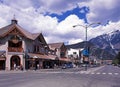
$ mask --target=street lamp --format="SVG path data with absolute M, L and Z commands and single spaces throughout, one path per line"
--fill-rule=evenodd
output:
M 85 36 L 86 34 L 85 39 L 86 43 L 87 41 L 87 29 L 91 26 L 97 24 L 102 24 L 99 22 L 97 23 L 93 23 L 84 25 L 80 25 L 80 24 L 72 26 L 74 27 L 74 28 L 78 26 L 80 26 L 84 28 L 85 28 Z
M 74 27 L 74 28 L 78 26 L 80 26 L 84 28 L 85 28 L 85 46 L 84 50 L 85 54 L 84 56 L 89 56 L 89 54 L 87 46 L 87 32 L 88 28 L 92 26 L 93 25 L 97 24 L 101 24 L 99 21 L 98 23 L 94 23 L 83 25 L 80 24 L 72 26 Z M 86 71 L 87 69 L 87 64 L 86 66 Z M 86 62 L 88 62 L 87 60 Z

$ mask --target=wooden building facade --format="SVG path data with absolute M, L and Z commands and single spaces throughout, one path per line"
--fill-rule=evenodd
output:
M 54 60 L 56 56 L 53 55 L 53 56 L 48 55 L 49 49 L 49 48 L 42 34 L 43 33 L 35 33 L 33 34 L 27 31 L 20 26 L 19 26 L 17 22 L 19 22 L 15 19 L 13 19 L 12 21 L 11 19 L 11 24 L 0 29 L 0 70 L 12 70 L 16 67 L 18 68 L 22 66 L 23 67 L 27 69 L 31 69 L 31 67 L 34 68 L 32 67 L 36 68 L 37 66 L 37 65 L 42 68 L 43 68 L 44 62 L 50 60 Z
M 0 28 L 0 70 L 14 70 L 16 68 L 18 69 L 22 67 L 25 69 L 32 69 L 49 68 L 54 68 L 54 65 L 58 62 L 56 61 L 63 62 L 69 61 L 66 57 L 67 54 L 66 53 L 67 51 L 64 44 L 62 43 L 56 44 L 52 44 L 48 45 L 45 40 L 42 34 L 43 33 L 31 33 L 27 31 L 20 26 L 19 27 L 18 22 L 15 18 L 11 20 L 11 24 L 2 28 Z

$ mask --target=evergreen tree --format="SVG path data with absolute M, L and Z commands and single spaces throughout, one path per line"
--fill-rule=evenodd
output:
M 118 60 L 119 65 L 120 64 L 120 51 L 116 57 Z
M 118 53 L 113 61 L 113 62 L 115 65 L 120 64 L 120 52 L 118 52 Z

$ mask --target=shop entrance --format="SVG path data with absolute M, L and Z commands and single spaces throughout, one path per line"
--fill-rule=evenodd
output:
M 0 60 L 0 70 L 5 70 L 5 60 Z
M 18 68 L 20 67 L 20 57 L 16 55 L 14 56 L 12 56 L 10 62 L 11 70 L 15 70 L 13 69 Z

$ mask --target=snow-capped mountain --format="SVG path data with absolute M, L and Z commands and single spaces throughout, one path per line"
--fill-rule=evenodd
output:
M 107 34 L 101 35 L 97 37 L 90 40 L 90 42 L 97 46 L 97 47 L 102 49 L 113 55 L 115 55 L 119 52 L 117 51 L 120 51 L 120 31 L 118 30 Z
M 105 34 L 98 36 L 97 37 L 92 39 L 88 42 L 87 41 L 87 45 L 90 49 L 90 56 L 95 56 L 97 58 L 109 59 L 113 59 L 120 50 L 120 30 L 118 30 L 107 34 Z M 79 43 L 74 44 L 70 45 L 67 45 L 68 50 L 70 48 L 76 49 L 80 48 L 84 48 L 85 42 L 81 42 Z

